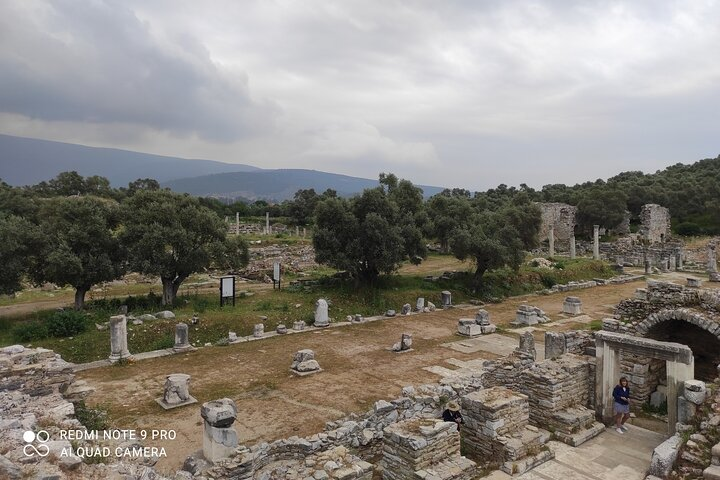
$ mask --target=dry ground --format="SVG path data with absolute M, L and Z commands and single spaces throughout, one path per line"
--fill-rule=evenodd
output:
M 142 361 L 131 365 L 109 367 L 79 372 L 78 378 L 87 380 L 96 390 L 87 403 L 106 405 L 110 410 L 115 426 L 119 428 L 174 429 L 178 435 L 176 440 L 156 444 L 165 446 L 169 458 L 160 460 L 158 467 L 170 471 L 178 468 L 186 456 L 202 447 L 200 403 L 227 396 L 237 403 L 239 414 L 236 426 L 242 444 L 270 441 L 294 435 L 305 436 L 321 431 L 326 421 L 337 419 L 352 412 L 364 413 L 376 400 L 397 398 L 401 386 L 439 381 L 438 376 L 422 369 L 432 365 L 451 366 L 443 361 L 452 357 L 462 360 L 493 357 L 489 353 L 464 354 L 439 345 L 460 338 L 454 335 L 458 318 L 474 315 L 474 308 L 467 311 L 457 309 L 278 337 L 224 347 L 205 348 L 191 353 Z M 644 281 L 624 285 L 608 286 L 572 292 L 583 300 L 585 312 L 596 320 L 608 316 L 618 301 L 631 295 Z M 502 303 L 486 306 L 494 323 L 504 325 L 513 320 L 518 305 L 525 302 L 543 308 L 552 319 L 558 319 L 565 293 L 546 296 L 530 295 L 508 299 Z M 164 412 L 152 399 L 161 396 L 165 375 L 179 372 L 191 374 L 191 392 L 198 400 L 198 404 Z M 293 352 L 304 348 L 313 349 L 324 372 L 299 379 L 288 372 Z M 414 352 L 395 354 L 386 349 L 400 338 L 403 331 L 414 335 Z

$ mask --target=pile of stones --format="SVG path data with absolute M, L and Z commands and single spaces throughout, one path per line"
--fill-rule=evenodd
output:
M 315 359 L 315 354 L 313 350 L 308 349 L 304 349 L 295 353 L 293 357 L 293 361 L 290 368 L 291 373 L 300 376 L 305 376 L 321 372 L 322 370 L 319 364 Z
M 536 324 L 549 322 L 550 318 L 546 316 L 544 311 L 537 307 L 524 304 L 519 306 L 518 310 L 516 312 L 516 318 L 510 325 L 517 327 L 536 325 Z
M 485 334 L 494 333 L 498 327 L 490 322 L 490 317 L 489 312 L 481 308 L 476 314 L 475 318 L 459 318 L 457 330 L 458 334 L 465 336 L 473 337 Z

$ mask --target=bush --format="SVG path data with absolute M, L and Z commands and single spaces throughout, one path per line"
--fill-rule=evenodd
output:
M 39 321 L 34 321 L 30 322 L 22 323 L 14 327 L 12 334 L 14 340 L 20 343 L 24 343 L 47 338 L 49 334 L 47 327 L 45 324 Z
M 685 236 L 695 236 L 699 235 L 703 233 L 703 229 L 697 223 L 691 222 L 684 222 L 679 224 L 675 228 L 675 232 L 680 235 Z
M 51 317 L 46 320 L 47 331 L 50 336 L 59 338 L 73 336 L 86 330 L 87 328 L 87 318 L 83 313 L 72 310 L 62 311 L 53 313 Z

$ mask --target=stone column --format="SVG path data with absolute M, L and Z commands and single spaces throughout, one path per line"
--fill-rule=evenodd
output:
M 678 420 L 678 397 L 683 393 L 684 381 L 694 379 L 694 360 L 691 355 L 689 364 L 685 364 L 677 361 L 666 361 L 667 387 L 668 430 L 670 435 L 674 434 L 676 430 L 676 424 Z
M 442 291 L 441 294 L 442 308 L 444 309 L 452 307 L 451 291 Z
M 707 250 L 707 269 L 708 273 L 713 273 L 718 271 L 717 267 L 717 263 L 715 251 L 715 246 L 709 243 Z
M 180 323 L 176 325 L 175 332 L 175 343 L 173 349 L 176 352 L 182 352 L 187 351 L 192 349 L 192 347 L 189 343 L 188 329 L 188 325 L 184 323 Z
M 295 236 L 298 237 L 299 237 L 299 226 L 296 226 L 295 232 Z
M 307 228 L 303 227 L 303 238 L 306 238 L 306 229 Z
M 125 315 L 110 316 L 109 324 L 111 349 L 111 353 L 109 357 L 110 362 L 115 363 L 122 359 L 133 358 L 128 349 L 127 338 L 127 321 Z
M 676 265 L 678 270 L 682 270 L 684 268 L 683 261 L 683 257 L 682 253 L 678 253 L 676 256 Z
M 231 427 L 237 417 L 237 409 L 235 404 L 231 399 L 223 398 L 223 399 L 207 402 L 202 405 L 201 410 L 201 415 L 204 420 L 203 453 L 206 460 L 214 463 L 233 455 L 238 445 L 238 437 L 236 431 Z
M 574 235 L 573 234 L 570 238 L 570 258 L 575 260 L 576 256 L 576 240 Z
M 328 305 L 326 299 L 318 299 L 316 302 L 316 307 L 314 321 L 314 326 L 319 327 L 325 327 L 329 326 L 329 322 Z
M 599 225 L 594 225 L 593 228 L 593 257 L 596 261 L 600 259 L 599 246 Z
M 602 339 L 596 338 L 596 377 L 595 402 L 596 416 L 601 419 L 605 423 L 611 422 L 613 418 L 613 405 L 612 392 L 620 375 L 620 366 L 618 352 Z
M 236 235 L 239 235 L 240 233 L 240 227 L 239 216 L 239 212 L 236 212 L 236 226 L 235 231 Z
M 269 212 L 266 212 L 266 232 L 269 236 L 271 234 L 271 230 L 269 216 Z
M 534 361 L 536 357 L 536 351 L 534 342 L 534 338 L 531 331 L 527 331 L 520 334 L 519 345 L 517 351 L 521 353 L 532 357 Z
M 416 311 L 421 312 L 424 310 L 425 306 L 425 301 L 424 297 L 418 297 L 416 301 Z
M 554 226 L 550 224 L 548 232 L 549 250 L 549 257 L 553 257 L 555 254 L 555 247 L 554 230 Z

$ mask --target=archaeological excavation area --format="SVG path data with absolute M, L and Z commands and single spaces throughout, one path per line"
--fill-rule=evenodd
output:
M 720 415 L 716 408 L 717 349 L 712 347 L 720 335 L 720 290 L 691 281 L 680 284 L 677 274 L 649 279 L 627 274 L 600 284 L 558 286 L 555 291 L 486 305 L 453 304 L 451 292 L 438 292 L 437 308 L 427 299 L 412 299 L 395 313 L 328 323 L 328 304 L 321 299 L 316 304 L 316 323 L 266 333 L 260 323 L 250 337 L 237 337 L 225 347 L 188 348 L 189 325 L 178 324 L 175 347 L 169 351 L 135 355 L 127 350 L 123 315 L 113 317 L 109 360 L 91 365 L 69 365 L 50 351 L 17 346 L 0 349 L 3 392 L 2 444 L 10 463 L 3 472 L 30 472 L 50 478 L 54 473 L 73 472 L 81 478 L 258 478 L 426 479 L 523 478 L 645 478 L 646 472 L 662 479 L 678 472 L 688 478 L 714 478 L 713 455 Z M 73 401 L 110 407 L 116 422 L 111 429 L 127 431 L 107 438 L 69 437 L 68 432 L 85 429 L 74 417 Z M 629 378 L 635 415 L 626 434 L 618 434 L 612 427 L 612 389 L 620 375 Z M 26 444 L 51 453 L 34 462 L 13 457 L 15 451 Z M 442 422 L 442 413 L 451 401 L 459 404 L 464 423 Z M 49 442 L 26 442 L 22 433 L 42 427 L 49 436 Z M 644 418 L 643 405 L 665 405 L 667 414 Z M 593 321 L 601 330 L 587 329 Z

